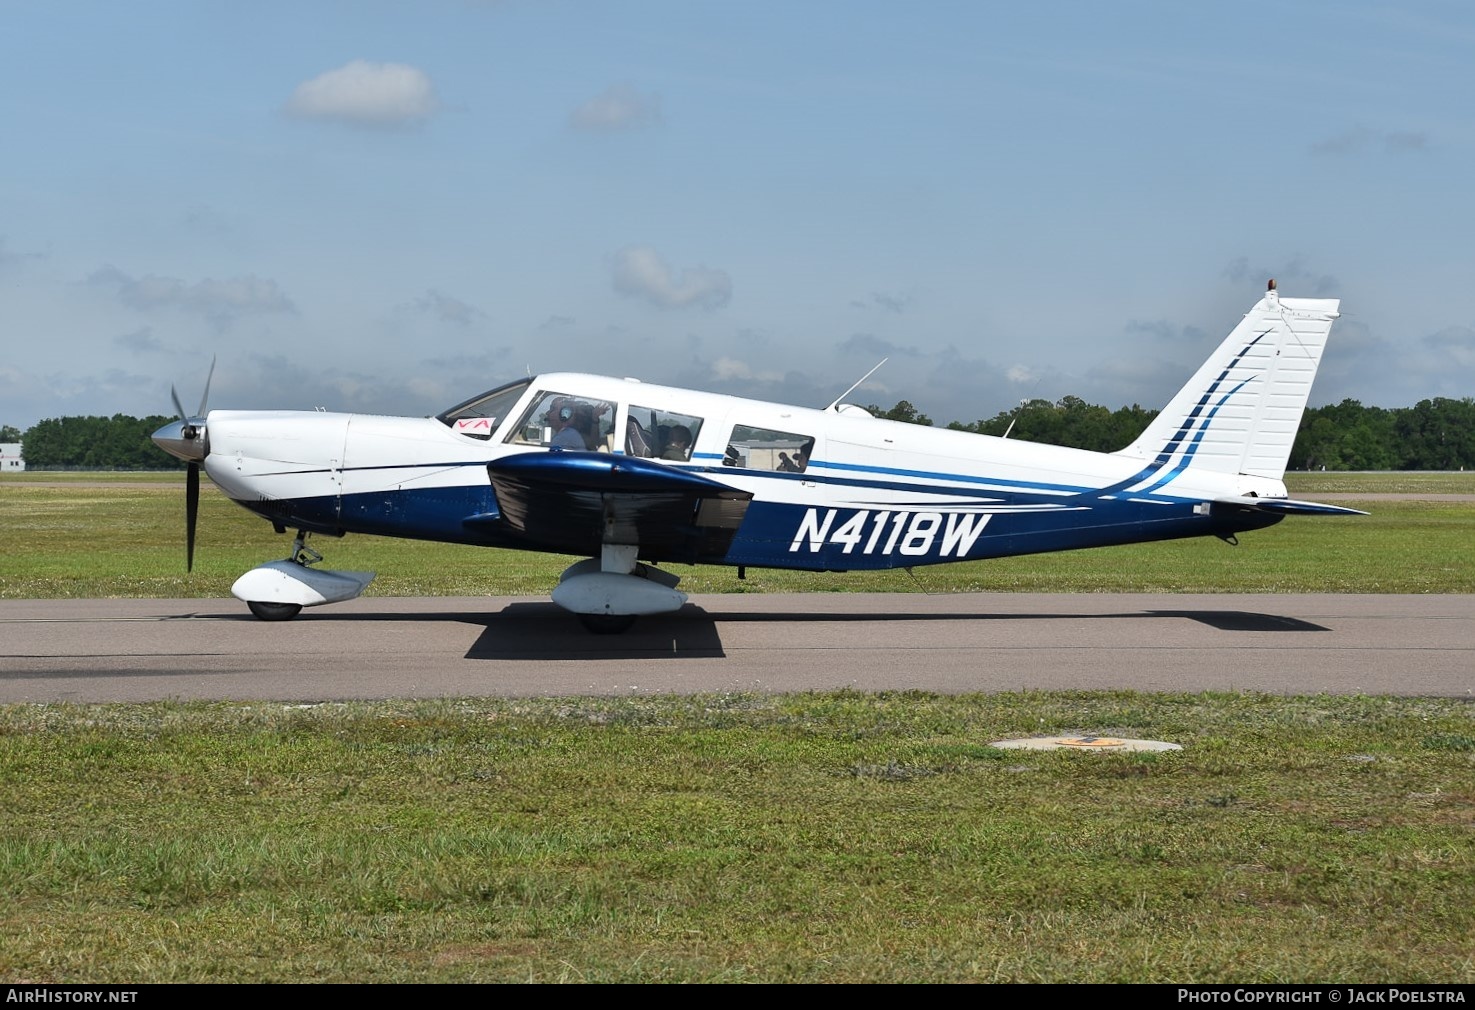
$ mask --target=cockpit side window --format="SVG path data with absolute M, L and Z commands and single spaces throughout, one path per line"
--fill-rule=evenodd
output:
M 488 440 L 506 418 L 532 382 L 531 378 L 524 378 L 504 385 L 457 405 L 438 415 L 437 419 L 459 434 L 482 440 Z
M 738 424 L 733 427 L 723 461 L 724 465 L 759 470 L 800 473 L 807 469 L 815 442 L 814 436 Z
M 554 391 L 540 391 L 534 398 L 530 407 L 506 438 L 512 444 L 538 445 L 575 451 L 609 451 L 612 447 L 616 407 L 613 402 Z
M 645 406 L 632 405 L 627 412 L 626 423 L 625 450 L 626 454 L 669 461 L 682 462 L 690 460 L 695 443 L 704 422 L 703 418 Z

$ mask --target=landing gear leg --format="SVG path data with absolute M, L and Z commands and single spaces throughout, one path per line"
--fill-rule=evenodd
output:
M 295 563 L 306 566 L 320 562 L 324 557 L 315 550 L 306 546 L 307 531 L 299 529 L 294 540 L 293 549 L 290 560 Z

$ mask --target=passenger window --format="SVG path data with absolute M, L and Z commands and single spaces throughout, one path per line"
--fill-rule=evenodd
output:
M 626 420 L 625 450 L 627 454 L 669 461 L 689 461 L 704 419 L 655 408 L 631 405 Z
M 542 391 L 538 393 L 530 407 L 508 438 L 511 443 L 543 446 L 574 451 L 608 451 L 613 438 L 615 406 L 612 402 L 557 392 Z
M 723 460 L 724 465 L 767 471 L 802 473 L 807 469 L 815 440 L 812 436 L 735 424 Z

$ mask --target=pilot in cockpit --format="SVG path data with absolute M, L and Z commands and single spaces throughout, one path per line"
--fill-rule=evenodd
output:
M 555 432 L 550 442 L 550 447 L 580 451 L 585 451 L 589 448 L 586 436 L 583 431 L 585 421 L 592 422 L 592 414 L 586 406 L 572 401 L 564 401 L 556 406 L 550 413 L 550 423 Z M 588 416 L 582 418 L 581 413 Z

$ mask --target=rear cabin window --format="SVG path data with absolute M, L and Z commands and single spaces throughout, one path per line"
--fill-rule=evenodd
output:
M 609 451 L 613 444 L 616 410 L 613 402 L 552 391 L 539 391 L 529 408 L 509 435 L 507 441 L 514 444 L 537 445 L 575 451 Z
M 735 425 L 730 436 L 723 460 L 724 465 L 756 470 L 802 473 L 806 470 L 815 439 L 809 435 L 741 425 Z
M 645 406 L 631 405 L 626 418 L 625 452 L 630 455 L 662 460 L 684 462 L 690 459 L 694 445 L 703 423 L 703 418 Z

